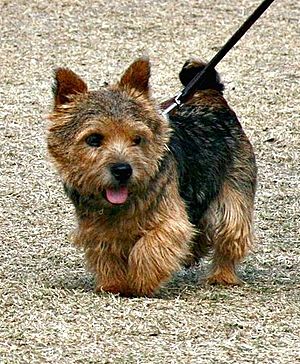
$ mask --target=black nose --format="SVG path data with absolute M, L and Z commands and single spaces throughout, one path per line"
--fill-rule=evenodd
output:
M 123 183 L 128 181 L 132 174 L 132 167 L 127 163 L 119 163 L 112 165 L 110 169 L 112 174 L 118 182 Z

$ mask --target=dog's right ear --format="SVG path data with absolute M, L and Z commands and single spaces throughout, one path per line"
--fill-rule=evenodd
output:
M 69 69 L 65 68 L 59 68 L 55 70 L 55 74 L 54 83 L 52 88 L 54 96 L 54 109 L 61 105 L 69 103 L 73 95 L 79 94 L 86 93 L 88 89 L 86 83 L 77 75 Z

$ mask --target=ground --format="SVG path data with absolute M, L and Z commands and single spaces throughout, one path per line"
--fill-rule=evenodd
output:
M 149 55 L 152 62 L 153 96 L 160 101 L 172 96 L 181 89 L 177 75 L 184 61 L 192 55 L 208 61 L 258 4 L 259 0 L 179 1 L 121 0 L 117 1 L 67 0 L 2 0 L 0 4 L 0 100 L 0 196 L 0 292 L 0 363 L 215 363 L 300 363 L 300 162 L 300 122 L 299 118 L 300 92 L 300 3 L 292 0 L 275 1 L 264 15 L 217 67 L 226 85 L 226 97 L 238 115 L 255 149 L 259 170 L 259 185 L 257 194 L 255 219 L 256 247 L 239 270 L 246 285 L 236 288 L 202 287 L 197 282 L 207 268 L 207 262 L 192 270 L 179 272 L 170 283 L 154 298 L 125 299 L 107 294 L 97 295 L 93 292 L 93 278 L 85 269 L 82 254 L 70 244 L 68 235 L 74 226 L 73 208 L 64 196 L 59 179 L 48 160 L 45 144 L 46 117 L 52 106 L 51 82 L 54 68 L 60 66 L 70 67 L 88 81 L 91 88 L 95 89 L 106 81 L 115 81 L 126 67 L 138 56 Z

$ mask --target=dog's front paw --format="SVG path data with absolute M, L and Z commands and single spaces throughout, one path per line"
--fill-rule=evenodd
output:
M 119 295 L 125 297 L 131 297 L 135 296 L 135 295 L 131 289 L 126 285 L 113 284 L 107 285 L 97 285 L 95 288 L 95 292 L 98 293 L 110 293 L 115 295 Z

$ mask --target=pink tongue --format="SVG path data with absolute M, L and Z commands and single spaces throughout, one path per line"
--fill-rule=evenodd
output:
M 109 202 L 113 204 L 121 204 L 125 203 L 128 197 L 128 191 L 127 187 L 121 187 L 117 190 L 111 189 L 107 189 L 106 192 L 106 197 Z

